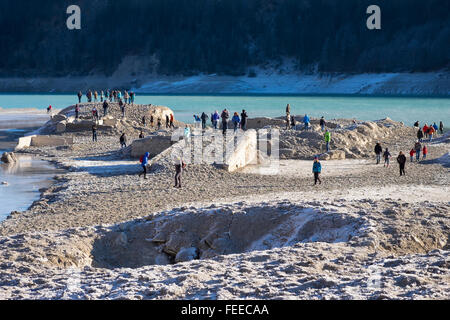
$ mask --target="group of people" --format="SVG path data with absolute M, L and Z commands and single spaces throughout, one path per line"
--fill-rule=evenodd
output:
M 196 127 L 205 130 L 207 126 L 207 120 L 209 119 L 211 120 L 211 124 L 214 129 L 219 129 L 219 122 L 222 121 L 222 126 L 223 134 L 227 134 L 226 133 L 228 129 L 228 124 L 230 120 L 230 112 L 225 108 L 220 115 L 217 110 L 209 116 L 204 112 L 202 112 L 201 116 L 193 115 Z M 239 128 L 244 131 L 247 129 L 247 123 L 248 115 L 246 110 L 242 110 L 241 114 L 235 111 L 231 119 L 234 129 L 235 133 Z
M 175 121 L 173 112 L 170 115 L 168 114 L 165 115 L 165 128 L 168 129 L 173 129 L 175 128 L 174 121 Z M 162 127 L 162 120 L 159 116 L 156 120 L 156 127 L 157 127 L 159 131 Z M 151 114 L 149 119 L 150 127 L 153 128 L 155 124 L 155 117 Z M 147 125 L 147 117 L 148 116 L 144 115 L 141 121 L 143 126 L 146 127 Z
M 425 124 L 422 129 L 420 126 L 419 121 L 415 121 L 414 126 L 416 128 L 418 128 L 417 137 L 420 143 L 421 142 L 422 142 L 424 138 L 430 140 L 428 141 L 432 141 L 434 134 L 437 134 L 439 131 L 442 135 L 444 131 L 444 125 L 442 121 L 440 121 L 439 127 L 434 121 L 433 125 L 431 125 Z
M 108 89 L 104 91 L 102 89 L 100 92 L 96 91 L 89 90 L 85 93 L 88 103 L 94 102 L 98 102 L 98 101 L 102 102 L 107 100 L 117 102 L 123 99 L 125 104 L 134 104 L 135 98 L 135 93 L 132 91 L 129 92 L 125 89 L 123 95 L 120 90 L 110 90 Z M 80 90 L 77 95 L 78 97 L 78 103 L 81 103 L 83 94 Z
M 287 104 L 286 109 L 286 128 L 287 130 L 292 128 L 295 127 L 297 122 L 294 115 L 291 115 L 291 108 L 290 104 Z M 304 129 L 307 130 L 311 129 L 311 122 L 310 118 L 306 113 L 302 120 L 303 125 L 304 123 Z M 325 128 L 325 120 L 323 116 L 320 121 L 320 125 L 323 132 Z

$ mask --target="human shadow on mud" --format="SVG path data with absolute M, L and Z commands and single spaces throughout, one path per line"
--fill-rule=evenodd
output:
M 142 168 L 137 164 L 116 164 L 118 165 L 95 166 L 82 166 L 78 167 L 76 171 L 82 171 L 87 172 L 92 175 L 100 177 L 113 177 L 131 175 L 136 175 L 142 172 Z

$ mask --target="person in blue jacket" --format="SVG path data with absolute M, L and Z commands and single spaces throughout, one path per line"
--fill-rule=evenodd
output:
M 322 172 L 322 167 L 318 157 L 316 156 L 314 159 L 313 167 L 313 171 L 315 183 L 314 185 L 317 185 L 317 182 L 322 183 L 320 178 L 321 170 Z
M 310 119 L 308 115 L 306 113 L 303 120 L 303 121 L 305 125 L 305 129 L 307 130 L 309 129 Z
M 239 116 L 237 112 L 235 112 L 233 118 L 232 116 L 232 121 L 234 125 L 234 130 L 236 133 L 239 124 L 240 124 L 241 121 Z
M 144 179 L 147 179 L 146 175 L 147 173 L 147 167 L 149 160 L 149 152 L 146 152 L 144 156 L 141 159 L 141 164 L 143 168 L 143 172 L 139 174 L 139 178 L 140 177 L 143 175 L 144 175 Z

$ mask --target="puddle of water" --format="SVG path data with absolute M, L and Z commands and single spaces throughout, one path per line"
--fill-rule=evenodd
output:
M 2 221 L 13 211 L 22 211 L 27 210 L 32 203 L 40 198 L 40 194 L 39 189 L 47 187 L 51 185 L 54 175 L 65 171 L 57 169 L 48 162 L 39 160 L 30 156 L 22 155 L 18 155 L 19 160 L 17 164 L 12 165 L 0 164 L 0 183 L 7 182 L 7 185 L 0 184 L 0 221 Z M 0 156 L 4 151 L 0 150 Z

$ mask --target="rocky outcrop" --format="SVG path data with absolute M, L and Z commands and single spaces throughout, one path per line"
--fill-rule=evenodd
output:
M 17 162 L 18 161 L 16 155 L 14 153 L 10 153 L 6 152 L 2 154 L 1 161 L 7 164 L 13 164 Z

